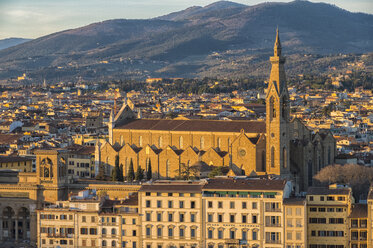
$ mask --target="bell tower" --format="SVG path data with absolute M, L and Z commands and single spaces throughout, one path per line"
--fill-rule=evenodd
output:
M 282 49 L 279 36 L 279 30 L 277 29 L 274 47 L 274 55 L 269 58 L 272 66 L 269 80 L 266 98 L 266 171 L 270 174 L 284 175 L 285 177 L 290 176 L 290 169 L 289 150 L 290 146 L 289 141 L 289 122 L 290 116 L 289 97 L 286 80 L 285 69 L 284 70 L 285 59 L 282 55 Z

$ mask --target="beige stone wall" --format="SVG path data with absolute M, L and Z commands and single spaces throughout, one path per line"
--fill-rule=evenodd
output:
M 307 209 L 305 203 L 302 205 L 285 205 L 284 207 L 285 221 L 284 225 L 285 229 L 284 231 L 285 241 L 285 247 L 289 246 L 293 247 L 306 248 L 307 246 Z

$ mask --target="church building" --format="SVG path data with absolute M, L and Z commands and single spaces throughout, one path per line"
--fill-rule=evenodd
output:
M 236 175 L 260 176 L 265 175 L 277 175 L 283 178 L 295 180 L 298 190 L 303 191 L 312 185 L 313 176 L 323 167 L 333 163 L 336 152 L 336 143 L 330 131 L 322 131 L 315 133 L 308 129 L 301 120 L 290 117 L 290 103 L 284 66 L 286 58 L 282 56 L 282 50 L 278 30 L 277 31 L 274 49 L 274 55 L 269 59 L 272 65 L 266 98 L 266 121 L 235 120 L 231 121 L 210 120 L 146 119 L 137 118 L 130 106 L 125 103 L 117 114 L 111 113 L 109 124 L 109 138 L 107 142 L 96 145 L 96 174 L 100 169 L 109 177 L 118 155 L 125 177 L 132 162 L 135 172 L 138 166 L 146 170 L 150 164 L 154 179 L 162 179 L 178 177 L 183 169 L 192 166 L 205 169 L 221 166 L 229 167 L 230 171 Z

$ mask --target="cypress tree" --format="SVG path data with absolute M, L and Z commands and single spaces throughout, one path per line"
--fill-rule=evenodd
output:
M 134 172 L 133 163 L 132 159 L 131 158 L 130 164 L 129 166 L 127 176 L 128 174 L 127 179 L 130 183 L 131 182 L 134 180 L 135 176 Z
M 144 172 L 142 168 L 140 167 L 142 166 L 138 166 L 135 177 L 136 182 L 137 181 L 141 181 L 144 177 Z
M 119 180 L 119 181 L 123 182 L 124 181 L 124 177 L 123 164 L 120 164 L 119 170 L 120 168 L 119 173 L 119 178 L 118 176 Z
M 111 180 L 113 181 L 117 181 L 117 172 L 116 168 L 114 168 L 111 173 Z

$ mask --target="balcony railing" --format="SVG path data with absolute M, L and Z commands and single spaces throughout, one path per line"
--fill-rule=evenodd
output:
M 266 223 L 266 227 L 281 227 L 281 224 L 279 223 Z
M 281 244 L 281 240 L 266 240 L 266 243 L 271 244 Z
M 283 211 L 279 208 L 266 208 L 265 211 L 268 212 L 280 212 Z

